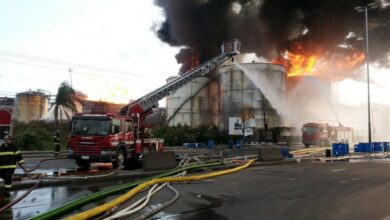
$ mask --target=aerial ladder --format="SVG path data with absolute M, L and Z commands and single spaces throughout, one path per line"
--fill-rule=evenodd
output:
M 153 108 L 158 106 L 158 101 L 165 97 L 170 95 L 193 80 L 198 77 L 204 76 L 219 65 L 235 55 L 239 54 L 240 44 L 239 40 L 222 43 L 222 53 L 178 78 L 123 107 L 120 112 L 121 116 L 110 113 L 102 114 L 77 114 L 72 119 L 71 135 L 68 144 L 68 158 L 74 158 L 79 167 L 89 168 L 91 163 L 96 162 L 111 162 L 114 168 L 118 168 L 123 165 L 127 166 L 131 166 L 132 162 L 142 159 L 145 167 L 150 168 L 156 165 L 175 164 L 175 156 L 167 152 L 162 152 L 164 147 L 164 140 L 151 137 L 149 127 L 145 122 L 145 117 L 153 112 Z M 155 154 L 156 150 L 160 153 Z
M 234 39 L 233 41 L 223 42 L 221 46 L 221 54 L 215 57 L 193 69 L 187 72 L 180 77 L 151 92 L 144 96 L 130 103 L 121 109 L 120 114 L 123 115 L 135 117 L 138 117 L 140 122 L 140 128 L 142 127 L 145 117 L 150 114 L 154 111 L 152 109 L 158 106 L 158 101 L 174 93 L 180 88 L 184 86 L 196 78 L 204 76 L 219 65 L 223 63 L 227 60 L 234 56 L 239 54 L 241 43 L 238 39 Z

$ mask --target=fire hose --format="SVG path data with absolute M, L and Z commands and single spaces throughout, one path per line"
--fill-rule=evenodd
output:
M 117 198 L 112 201 L 84 212 L 69 217 L 65 219 L 68 220 L 88 219 L 103 213 L 110 209 L 115 207 L 133 197 L 144 188 L 158 183 L 173 182 L 183 182 L 196 180 L 200 180 L 228 174 L 239 171 L 251 165 L 255 160 L 250 160 L 242 165 L 237 167 L 226 170 L 218 171 L 210 173 L 199 175 L 194 176 L 178 177 L 165 177 L 156 179 L 152 179 L 141 184 L 137 186 L 124 195 Z
M 0 208 L 0 214 L 13 206 L 29 195 L 32 191 L 36 189 L 42 181 L 43 178 L 51 178 L 49 177 L 45 177 L 41 174 L 38 174 L 34 176 L 30 176 L 29 174 L 39 168 L 42 163 L 47 161 L 54 160 L 67 159 L 63 157 L 59 157 L 57 158 L 49 158 L 40 160 L 35 166 L 27 170 L 24 166 L 20 165 L 19 165 L 22 170 L 24 171 L 25 175 L 26 176 L 30 179 L 38 179 L 38 181 L 29 189 L 22 195 L 9 203 Z M 57 178 L 65 178 L 72 179 L 70 178 L 83 179 L 97 178 L 112 175 L 118 172 L 119 172 L 120 168 L 114 170 L 114 171 L 107 174 L 99 175 L 95 175 L 80 177 L 54 177 Z
M 168 206 L 174 203 L 179 197 L 179 192 L 168 184 L 168 188 L 175 193 L 175 196 L 170 200 L 165 202 L 160 206 L 156 208 L 155 208 L 148 212 L 136 218 L 136 220 L 142 220 L 147 218 L 155 214 L 163 209 Z
M 167 183 L 165 183 L 158 186 L 158 184 L 153 185 L 147 194 L 147 195 L 137 201 L 131 205 L 125 208 L 114 214 L 112 214 L 113 210 L 112 208 L 109 212 L 105 213 L 111 216 L 104 218 L 104 220 L 110 220 L 128 216 L 141 210 L 148 204 L 152 196 L 159 191 L 165 187 L 167 187 L 176 193 L 175 197 L 179 198 L 179 193 L 172 187 Z M 191 164 L 202 164 L 203 162 L 196 156 L 192 157 L 187 157 L 180 161 L 178 165 L 178 167 L 183 167 L 187 166 Z M 176 175 L 177 176 L 182 176 L 186 175 L 187 171 L 183 171 L 183 172 Z M 118 206 L 113 209 L 116 209 L 120 206 Z M 196 162 L 191 162 L 194 161 Z
M 51 161 L 49 160 L 53 160 L 68 159 L 64 157 L 60 157 L 58 158 L 51 158 L 43 159 L 38 162 L 38 164 L 37 164 L 32 168 L 27 170 L 26 168 L 26 171 L 31 172 L 35 171 L 40 166 L 42 162 Z
M 23 171 L 27 177 L 27 178 L 32 179 L 38 179 L 38 181 L 22 195 L 19 197 L 13 200 L 7 204 L 0 208 L 0 214 L 2 213 L 16 204 L 22 200 L 29 195 L 32 191 L 36 189 L 42 181 L 43 175 L 39 174 L 34 176 L 30 176 L 29 173 L 35 171 L 41 164 L 42 163 L 46 161 L 62 159 L 67 159 L 65 158 L 46 158 L 48 159 L 43 159 L 38 162 L 35 166 L 30 169 L 26 169 L 23 165 L 19 165 L 19 166 Z
M 170 171 L 166 172 L 150 177 L 138 180 L 134 182 L 122 184 L 99 192 L 93 193 L 76 200 L 70 202 L 64 205 L 41 214 L 30 219 L 33 220 L 46 220 L 57 219 L 61 216 L 78 208 L 84 205 L 97 200 L 116 193 L 133 188 L 142 183 L 151 180 L 164 177 L 171 176 L 186 170 L 192 170 L 223 165 L 225 163 L 219 162 L 213 162 L 215 163 L 210 163 L 202 165 L 198 165 L 180 168 L 178 169 L 174 169 Z
M 40 160 L 38 164 L 32 168 L 30 169 L 26 169 L 23 165 L 19 165 L 20 167 L 28 178 L 33 179 L 38 179 L 38 181 L 22 195 L 19 197 L 13 200 L 7 204 L 0 208 L 0 214 L 2 213 L 16 204 L 26 197 L 34 190 L 35 190 L 42 181 L 42 175 L 38 175 L 34 177 L 32 177 L 28 174 L 31 172 L 37 169 L 40 165 L 43 162 L 51 160 L 61 159 L 63 158 L 48 158 L 50 159 L 46 159 Z
M 41 182 L 42 180 L 42 175 L 39 175 L 34 177 L 34 178 L 38 178 L 38 180 L 34 185 L 34 186 L 27 190 L 24 194 L 17 198 L 13 200 L 7 204 L 0 208 L 0 214 L 2 213 L 11 207 L 19 202 L 32 192 L 35 188 L 36 189 Z M 19 165 L 22 170 L 23 170 L 25 174 L 28 178 L 33 179 L 33 177 L 29 176 L 29 172 L 23 165 Z

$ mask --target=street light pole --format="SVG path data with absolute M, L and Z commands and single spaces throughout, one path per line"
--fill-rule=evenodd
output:
M 368 11 L 374 9 L 378 8 L 378 5 L 375 3 L 371 3 L 366 6 L 362 7 L 363 6 L 358 6 L 354 8 L 359 12 L 364 12 L 365 14 L 365 21 L 366 49 L 366 65 L 367 71 L 366 69 L 367 75 L 367 92 L 368 98 L 367 96 L 368 104 L 368 140 L 371 147 L 372 140 L 371 127 L 371 117 L 370 98 L 370 82 L 369 63 L 369 48 L 368 19 Z
M 72 70 L 73 72 L 72 68 L 69 68 L 68 71 L 69 72 L 70 84 L 71 88 L 73 88 L 72 77 Z
M 367 75 L 367 90 L 368 98 L 367 96 L 368 102 L 368 139 L 370 146 L 372 141 L 371 126 L 371 116 L 370 97 L 370 83 L 369 64 L 370 59 L 369 56 L 369 46 L 368 27 L 368 9 L 366 6 L 365 11 L 365 23 L 366 41 L 366 65 L 367 71 L 366 69 Z

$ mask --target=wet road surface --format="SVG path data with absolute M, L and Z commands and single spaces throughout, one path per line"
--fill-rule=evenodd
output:
M 385 219 L 390 217 L 390 210 L 388 206 L 390 202 L 390 159 L 372 161 L 358 160 L 353 162 L 307 163 L 284 165 L 250 167 L 240 172 L 215 178 L 209 181 L 173 185 L 180 193 L 180 198 L 172 205 L 155 215 L 150 219 Z M 25 199 L 11 209 L 7 219 L 25 219 L 91 193 L 104 189 L 119 182 L 81 186 L 71 186 L 49 187 L 37 189 Z M 155 195 L 147 207 L 126 219 L 132 219 L 142 214 L 164 202 L 171 199 L 174 194 L 166 188 Z M 104 202 L 98 201 L 74 211 L 75 213 L 92 208 Z M 137 199 L 134 199 L 120 207 L 122 208 L 132 203 Z M 109 201 L 117 196 L 111 196 L 104 200 Z M 15 191 L 12 196 L 23 191 Z

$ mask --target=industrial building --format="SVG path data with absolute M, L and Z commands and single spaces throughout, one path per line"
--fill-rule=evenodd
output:
M 48 113 L 48 106 L 50 94 L 42 90 L 30 91 L 32 90 L 16 94 L 15 107 L 15 114 L 14 119 L 18 121 L 28 122 L 35 120 L 39 120 Z
M 0 106 L 14 106 L 15 98 L 7 97 L 0 97 Z
M 182 125 L 187 125 L 193 127 L 215 125 L 222 131 L 227 130 L 229 117 L 238 117 L 245 121 L 253 118 L 255 122 L 254 133 L 254 139 L 258 140 L 260 136 L 267 135 L 263 133 L 274 128 L 287 127 L 280 113 L 276 109 L 281 106 L 275 105 L 275 102 L 265 97 L 270 97 L 280 102 L 284 101 L 286 94 L 286 70 L 284 66 L 276 64 L 264 63 L 241 63 L 225 62 L 225 64 L 215 71 L 203 77 L 196 78 L 167 97 L 166 102 L 166 123 L 171 126 Z M 37 91 L 29 91 L 17 94 L 15 101 L 15 115 L 14 119 L 25 122 L 44 119 L 53 121 L 53 117 L 48 117 L 49 94 L 39 90 Z M 86 96 L 80 93 L 76 97 L 75 101 L 78 112 L 93 114 L 103 114 L 109 112 L 118 112 L 123 106 L 123 104 L 115 104 L 107 102 L 86 100 Z M 167 78 L 168 83 L 178 78 L 179 76 Z M 269 95 L 271 88 L 272 96 Z
M 262 90 L 268 90 L 272 87 L 272 97 L 279 102 L 283 102 L 285 98 L 286 76 L 286 70 L 284 66 L 276 64 L 264 63 L 242 63 L 238 65 L 231 63 L 221 67 L 215 72 L 208 77 L 201 77 L 194 80 L 186 86 L 181 88 L 167 98 L 167 121 L 168 125 L 173 126 L 180 124 L 182 125 L 197 126 L 214 124 L 221 130 L 228 130 L 228 117 L 239 117 L 244 121 L 250 119 L 255 119 L 255 137 L 261 136 L 261 131 L 278 127 L 285 127 L 283 119 L 269 100 L 267 99 Z M 262 81 L 263 85 L 266 83 L 268 88 L 259 88 L 262 86 L 253 81 Z M 167 80 L 169 82 L 176 77 L 172 77 Z
M 50 100 L 51 97 L 49 93 L 46 91 L 38 89 L 37 91 L 30 90 L 16 94 L 16 98 L 0 97 L 0 106 L 10 106 L 14 108 L 13 120 L 24 122 L 28 122 L 36 120 L 54 121 L 54 105 L 53 100 Z M 74 101 L 76 109 L 76 112 L 81 112 L 91 114 L 103 114 L 109 112 L 119 112 L 120 108 L 125 104 L 118 104 L 101 101 L 97 101 L 87 100 L 87 96 L 77 91 L 76 93 Z M 65 109 L 60 107 L 58 116 L 60 120 L 68 120 L 72 117 L 73 113 L 70 109 Z

